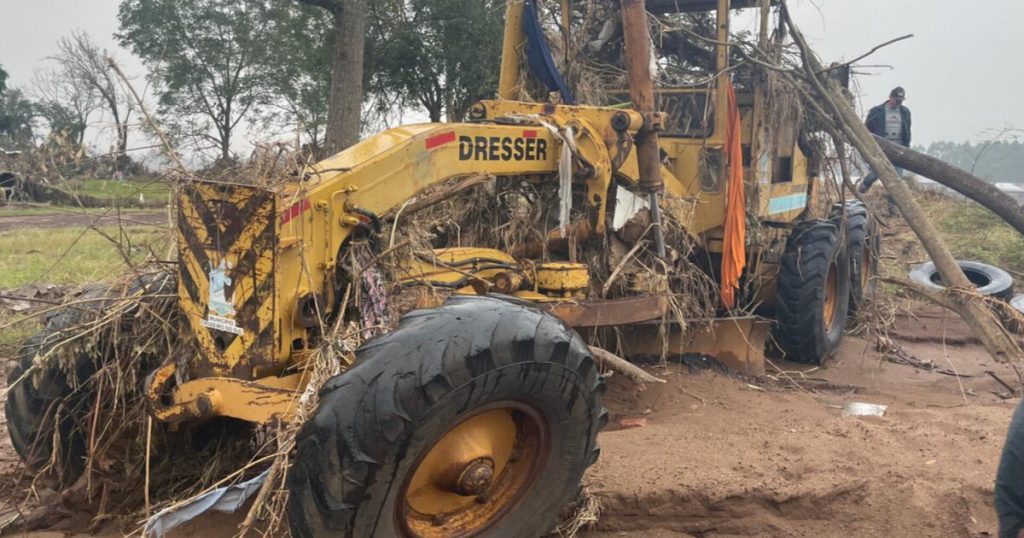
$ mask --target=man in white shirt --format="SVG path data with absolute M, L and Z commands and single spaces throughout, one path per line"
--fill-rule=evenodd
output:
M 878 136 L 884 138 L 902 146 L 909 147 L 911 139 L 911 114 L 908 108 L 902 105 L 905 98 L 905 90 L 901 87 L 896 87 L 891 92 L 887 101 L 870 109 L 865 124 L 869 131 Z M 861 193 L 865 193 L 879 177 L 873 170 L 862 182 L 859 189 Z M 897 166 L 896 172 L 902 177 L 903 170 Z

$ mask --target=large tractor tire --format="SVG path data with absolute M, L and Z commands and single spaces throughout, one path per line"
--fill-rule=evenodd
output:
M 835 352 L 842 338 L 848 316 L 848 307 L 850 299 L 850 264 L 836 224 L 832 222 L 813 221 L 799 224 L 789 236 L 781 261 L 777 284 L 775 339 L 787 359 L 798 362 L 819 365 Z
M 8 431 L 13 447 L 28 469 L 61 486 L 68 486 L 84 472 L 87 455 L 86 426 L 82 422 L 92 401 L 88 379 L 103 364 L 103 358 L 78 351 L 79 346 L 67 344 L 69 337 L 104 313 L 117 297 L 142 293 L 164 293 L 173 286 L 173 280 L 165 273 L 136 277 L 126 286 L 91 285 L 70 298 L 74 305 L 62 307 L 47 316 L 43 329 L 20 347 L 17 364 L 8 376 L 8 390 L 5 411 Z
M 850 292 L 849 309 L 851 313 L 859 309 L 865 300 L 873 295 L 877 281 L 880 240 L 880 234 L 876 220 L 871 219 L 868 208 L 860 201 L 851 201 L 846 204 L 846 215 L 847 250 L 850 267 Z M 840 222 L 838 218 L 833 218 L 836 223 Z
M 349 371 L 329 381 L 321 392 L 320 408 L 298 435 L 296 458 L 288 477 L 290 526 L 293 536 L 396 537 L 536 537 L 551 531 L 563 509 L 577 499 L 584 470 L 597 460 L 596 435 L 608 417 L 598 398 L 604 387 L 589 349 L 578 335 L 558 319 L 529 307 L 494 297 L 454 297 L 438 308 L 409 313 L 394 332 L 373 340 L 357 351 L 357 362 Z

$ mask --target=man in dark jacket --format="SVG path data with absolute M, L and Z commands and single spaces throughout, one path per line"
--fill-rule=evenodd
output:
M 911 111 L 902 104 L 905 98 L 905 90 L 901 87 L 896 87 L 891 92 L 887 101 L 870 109 L 865 124 L 870 132 L 902 146 L 909 147 L 911 139 Z M 861 183 L 860 192 L 865 193 L 878 178 L 877 172 L 873 171 Z M 902 177 L 903 169 L 896 167 L 897 173 Z

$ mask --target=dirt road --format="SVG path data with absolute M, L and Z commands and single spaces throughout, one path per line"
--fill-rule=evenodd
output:
M 123 212 L 119 215 L 113 211 L 107 214 L 68 211 L 53 214 L 39 215 L 5 216 L 0 211 L 0 232 L 26 228 L 36 229 L 41 228 L 78 227 L 89 226 L 116 226 L 119 221 L 126 226 L 141 225 L 151 226 L 167 225 L 167 213 L 162 211 L 139 211 Z
M 1005 380 L 1015 379 L 1009 367 L 993 364 L 983 350 L 972 343 L 963 325 L 935 311 L 925 310 L 892 326 L 908 353 L 969 377 L 961 378 L 879 360 L 877 352 L 864 340 L 848 336 L 839 355 L 825 368 L 808 371 L 808 367 L 780 362 L 779 367 L 790 374 L 759 380 L 744 379 L 705 369 L 676 364 L 650 370 L 670 382 L 641 390 L 620 379 L 610 378 L 606 402 L 612 413 L 610 428 L 600 435 L 601 458 L 586 476 L 586 485 L 603 507 L 597 527 L 583 535 L 589 538 L 711 536 L 843 536 L 989 536 L 997 530 L 992 504 L 992 482 L 1005 430 L 1017 399 L 1002 400 L 997 394 L 1005 390 L 984 371 L 990 369 Z M 241 518 L 213 514 L 185 526 L 175 536 L 230 536 Z M 0 432 L 0 490 L 10 484 L 17 467 L 5 434 Z M 843 417 L 842 405 L 855 401 L 888 405 L 884 417 Z M 645 418 L 644 427 L 619 428 L 622 418 Z M 35 536 L 61 536 L 53 530 Z

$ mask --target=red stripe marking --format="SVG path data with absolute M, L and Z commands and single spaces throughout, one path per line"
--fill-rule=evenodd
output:
M 306 198 L 293 205 L 282 214 L 280 219 L 282 226 L 291 220 L 300 215 L 305 211 L 310 208 L 310 203 Z
M 425 144 L 427 150 L 455 141 L 456 137 L 454 130 L 448 132 L 439 134 L 426 139 Z
M 523 137 L 526 138 L 536 138 L 538 133 L 537 130 L 524 130 L 523 133 Z

